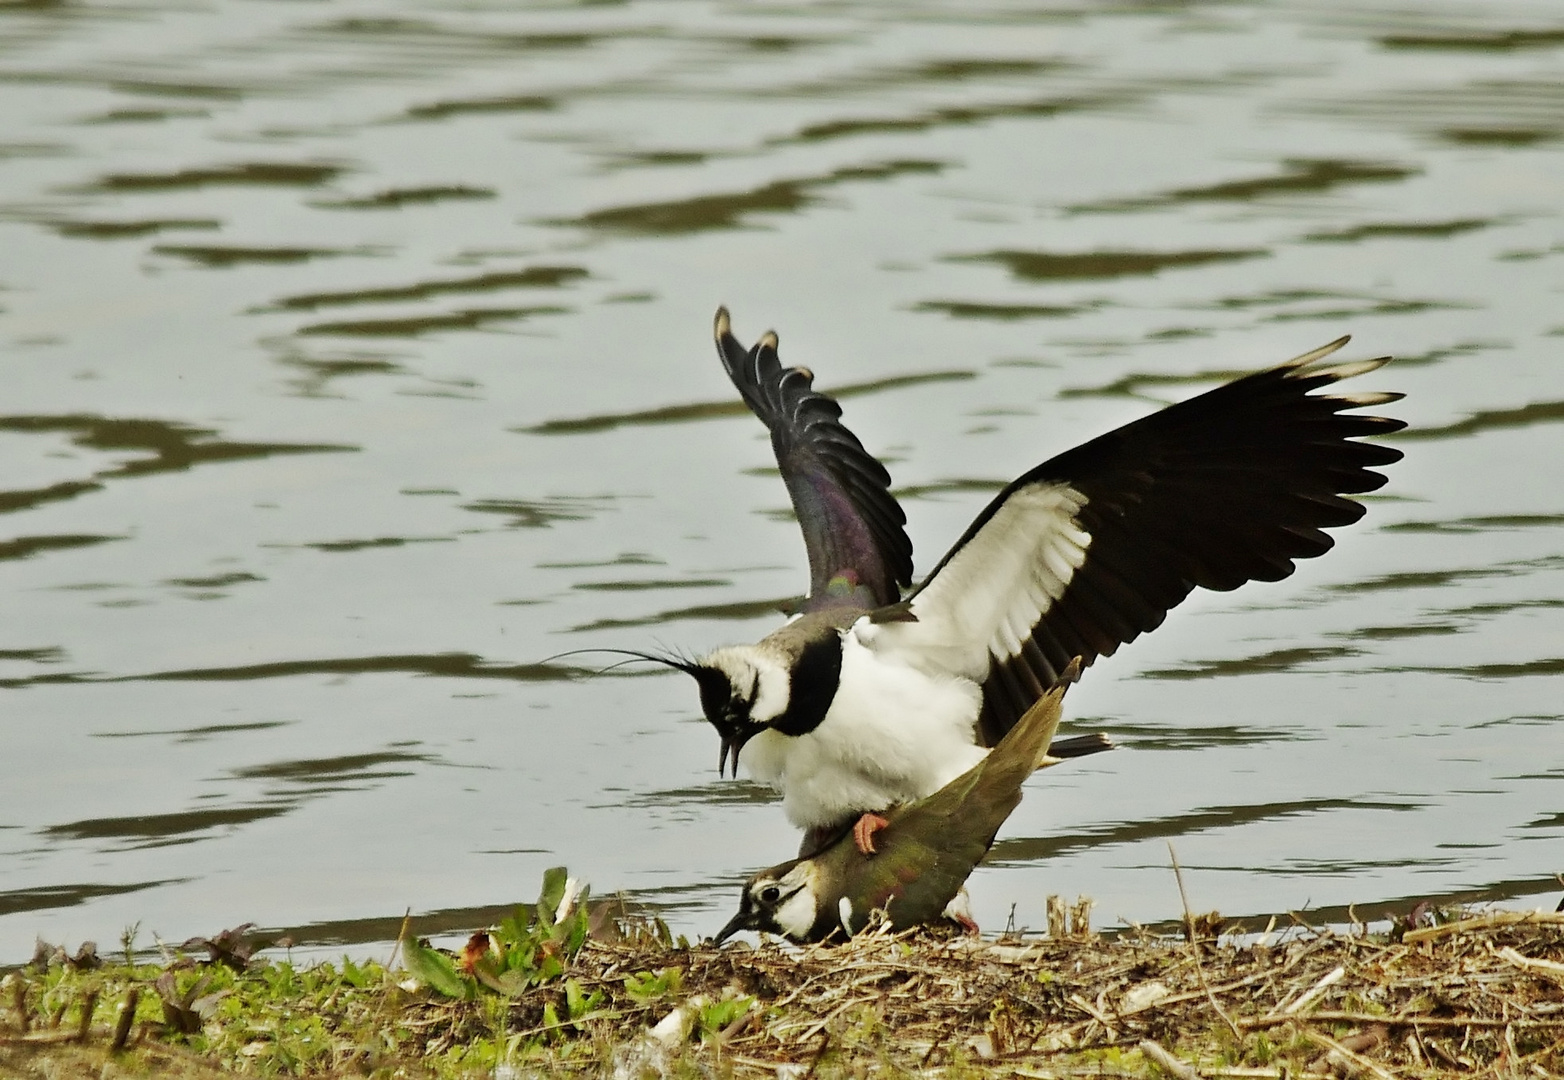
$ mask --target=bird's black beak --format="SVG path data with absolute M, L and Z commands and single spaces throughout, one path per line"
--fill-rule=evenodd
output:
M 750 913 L 741 910 L 722 928 L 712 940 L 713 947 L 719 946 L 739 931 L 755 928 L 751 925 Z
M 720 741 L 719 756 L 719 777 L 723 776 L 731 759 L 731 776 L 736 779 L 740 752 L 752 736 L 763 730 L 765 726 L 751 722 L 736 722 L 727 730 L 719 729 Z
M 725 775 L 727 764 L 731 757 L 734 778 L 736 778 L 739 753 L 742 747 L 742 743 L 737 732 L 730 734 L 722 733 L 719 752 L 719 778 Z

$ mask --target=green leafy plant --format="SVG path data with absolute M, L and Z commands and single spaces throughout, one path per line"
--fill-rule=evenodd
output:
M 403 939 L 401 945 L 404 964 L 410 974 L 443 995 L 459 999 L 466 999 L 473 996 L 471 983 L 458 972 L 454 962 L 449 956 L 429 946 L 426 942 L 408 937 Z
M 680 993 L 683 987 L 683 970 L 678 967 L 670 967 L 652 972 L 640 972 L 624 977 L 623 983 L 629 996 L 638 1004 L 644 1005 L 653 1003 L 665 997 Z
M 570 896 L 571 883 L 564 866 L 546 870 L 539 898 L 533 907 L 522 906 L 491 930 L 474 933 L 456 960 L 405 931 L 401 941 L 404 963 L 411 975 L 444 996 L 459 999 L 473 999 L 481 987 L 512 998 L 532 987 L 557 980 L 564 974 L 566 963 L 582 949 L 590 933 L 586 888 Z M 567 1009 L 575 1020 L 574 1007 L 569 1004 L 567 985 Z M 587 1012 L 598 1007 L 594 1004 L 585 1007 Z M 559 1023 L 557 1017 L 544 1023 Z
M 601 1008 L 605 998 L 604 992 L 599 990 L 588 993 L 583 991 L 578 981 L 574 979 L 566 979 L 564 985 L 567 1016 L 572 1021 L 583 1020 Z
M 752 997 L 741 996 L 713 1002 L 702 1007 L 696 1018 L 696 1029 L 702 1041 L 711 1041 L 721 1035 L 727 1028 L 749 1012 L 755 1001 Z

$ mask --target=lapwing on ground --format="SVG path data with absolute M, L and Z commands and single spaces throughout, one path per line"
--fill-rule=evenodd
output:
M 844 834 L 811 857 L 793 860 L 754 874 L 742 888 L 738 912 L 713 939 L 717 945 L 743 929 L 781 934 L 802 943 L 861 932 L 875 910 L 884 910 L 891 927 L 897 931 L 939 920 L 991 846 L 998 831 L 1021 800 L 1022 784 L 1035 770 L 1059 762 L 1047 752 L 1060 718 L 1060 703 L 1068 683 L 1080 667 L 1068 667 L 1063 681 L 1031 706 L 991 752 L 968 770 L 926 798 L 887 810 L 874 856 L 861 852 L 851 836 Z M 960 920 L 975 931 L 969 916 Z
M 746 349 L 732 335 L 728 311 L 719 308 L 714 325 L 718 355 L 747 405 L 765 423 L 805 541 L 811 588 L 799 614 L 756 644 L 722 647 L 697 660 L 674 663 L 697 680 L 703 712 L 721 736 L 719 771 L 730 761 L 781 792 L 787 817 L 806 831 L 804 855 L 852 824 L 859 848 L 870 852 L 881 810 L 928 796 L 977 764 L 1029 708 L 1053 688 L 1074 656 L 1087 665 L 1155 627 L 1195 588 L 1229 591 L 1251 580 L 1277 581 L 1334 544 L 1325 530 L 1358 521 L 1366 508 L 1348 496 L 1379 489 L 1400 450 L 1360 439 L 1395 432 L 1403 421 L 1355 411 L 1399 400 L 1395 393 L 1324 394 L 1315 391 L 1383 366 L 1389 357 L 1323 366 L 1347 338 L 1175 404 L 1064 452 L 1024 473 L 1000 492 L 915 589 L 910 545 L 887 471 L 840 421 L 841 406 L 813 388 L 809 369 L 781 365 L 775 332 Z M 1088 753 L 1112 745 L 1099 735 L 1054 742 L 1055 758 Z

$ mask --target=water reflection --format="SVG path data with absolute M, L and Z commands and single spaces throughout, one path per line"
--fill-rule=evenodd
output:
M 414 775 L 409 766 L 413 763 L 438 761 L 430 755 L 401 751 L 387 751 L 377 753 L 274 762 L 235 770 L 233 775 L 243 779 L 277 779 L 308 788 L 340 789 L 343 784 Z
M 1014 276 L 1025 281 L 1078 280 L 1101 280 L 1127 276 L 1150 275 L 1168 268 L 1249 259 L 1267 255 L 1264 250 L 1194 250 L 1178 252 L 1148 252 L 1114 251 L 1063 253 L 1020 251 L 996 251 L 979 254 L 952 257 L 953 261 L 990 262 L 1002 265 Z
M 1407 432 L 1404 437 L 1418 439 L 1432 439 L 1464 436 L 1486 431 L 1553 423 L 1564 420 L 1564 401 L 1544 401 L 1531 403 L 1515 408 L 1479 411 L 1457 421 L 1439 426 L 1423 428 Z
M 492 271 L 466 277 L 420 282 L 412 285 L 364 288 L 346 291 L 301 294 L 280 298 L 274 305 L 277 309 L 314 311 L 322 307 L 419 300 L 445 295 L 459 295 L 523 288 L 556 288 L 588 276 L 589 272 L 584 267 L 540 265 L 509 271 Z
M 576 219 L 560 221 L 555 224 L 639 234 L 680 234 L 740 228 L 751 213 L 795 213 L 819 203 L 823 191 L 846 183 L 885 180 L 904 175 L 938 173 L 945 167 L 943 162 L 913 159 L 888 161 L 840 168 L 816 177 L 772 181 L 749 191 L 707 195 L 665 202 L 613 207 L 592 211 Z
M 285 661 L 235 667 L 219 667 L 156 672 L 133 676 L 125 676 L 113 681 L 244 680 L 282 678 L 311 674 L 347 675 L 394 672 L 447 677 L 501 679 L 524 681 L 555 681 L 576 678 L 585 673 L 581 669 L 544 663 L 520 664 L 497 664 L 471 654 L 450 653 L 437 655 L 375 656 Z
M 203 839 L 202 835 L 223 826 L 238 826 L 286 813 L 290 807 L 284 805 L 195 810 L 182 813 L 85 820 L 50 826 L 41 831 L 41 837 L 47 841 L 118 841 L 112 846 L 120 850 L 192 842 Z
M 1388 238 L 1422 238 L 1441 239 L 1479 230 L 1498 223 L 1494 220 L 1467 218 L 1441 221 L 1384 222 L 1370 223 L 1343 229 L 1309 234 L 1304 239 L 1314 242 L 1329 243 L 1355 243 L 1365 239 Z
M 176 743 L 199 742 L 232 733 L 273 730 L 287 726 L 287 721 L 208 725 L 186 729 L 138 731 L 112 731 L 96 733 L 95 738 L 151 738 L 173 736 Z
M 61 236 L 95 239 L 139 238 L 168 231 L 195 230 L 207 231 L 220 229 L 222 223 L 216 219 L 172 218 L 111 221 L 57 221 L 52 225 Z
M 1052 118 L 1070 113 L 1128 102 L 1133 96 L 1128 90 L 1089 96 L 1074 95 L 972 106 L 952 106 L 934 109 L 908 116 L 838 119 L 807 125 L 787 137 L 775 140 L 777 144 L 825 142 L 868 135 L 917 133 L 940 128 L 971 125 L 1003 118 Z
M 285 454 L 306 454 L 351 451 L 355 447 L 331 444 L 250 443 L 215 439 L 216 431 L 179 422 L 76 414 L 72 415 L 0 416 L 0 430 L 34 434 L 67 433 L 75 446 L 104 451 L 140 451 L 151 456 L 130 459 L 94 473 L 95 481 L 76 484 L 58 484 L 41 492 L 0 492 L 0 512 L 18 510 L 102 488 L 101 480 L 186 470 L 201 464 L 270 457 Z
M 1367 161 L 1291 159 L 1283 162 L 1283 169 L 1278 174 L 1177 189 L 1156 195 L 1083 204 L 1070 208 L 1077 212 L 1114 212 L 1156 208 L 1165 206 L 1209 202 L 1249 201 L 1280 195 L 1324 193 L 1346 185 L 1402 181 L 1417 174 L 1419 170 L 1409 167 Z
M 1191 663 L 1179 668 L 1146 670 L 1141 673 L 1142 678 L 1168 680 L 1197 679 L 1302 670 L 1320 662 L 1345 659 L 1362 655 L 1362 650 L 1351 645 L 1284 648 L 1249 656 L 1213 661 Z
M 728 620 L 746 622 L 767 616 L 781 615 L 797 609 L 801 596 L 791 596 L 733 603 L 694 605 L 625 618 L 604 618 L 569 628 L 573 633 L 594 632 L 615 629 L 658 626 L 685 621 L 706 622 Z
M 1380 36 L 1376 42 L 1384 48 L 1397 49 L 1466 52 L 1508 51 L 1564 46 L 1564 28 L 1531 30 L 1522 29 L 1485 31 L 1483 30 L 1394 34 Z
M 303 336 L 411 337 L 431 332 L 483 328 L 492 324 L 521 321 L 535 316 L 568 314 L 570 309 L 557 306 L 524 306 L 503 308 L 470 308 L 412 317 L 330 321 L 307 325 L 296 331 Z
M 1558 82 L 1521 79 L 1483 79 L 1452 87 L 1432 87 L 1376 93 L 1357 100 L 1322 102 L 1319 107 L 1339 110 L 1367 122 L 1411 128 L 1458 147 L 1525 148 L 1557 140 L 1564 135 L 1564 86 Z
M 316 259 L 369 254 L 369 249 L 332 249 L 297 247 L 253 247 L 226 245 L 185 245 L 159 244 L 150 249 L 153 253 L 181 258 L 208 268 L 222 269 L 247 264 L 289 264 L 304 263 Z
M 473 654 L 449 654 L 345 657 L 282 661 L 240 666 L 183 669 L 111 676 L 90 672 L 58 672 L 19 678 L 0 679 L 0 687 L 16 688 L 54 684 L 131 682 L 212 681 L 224 682 L 297 677 L 304 675 L 354 675 L 370 673 L 391 673 L 464 678 L 499 679 L 527 682 L 569 681 L 592 673 L 586 669 L 546 663 L 507 664 L 490 661 Z M 17 659 L 36 652 L 47 656 L 49 650 L 17 650 Z M 263 730 L 271 725 L 240 725 L 236 730 Z
M 434 203 L 455 200 L 487 200 L 496 198 L 498 194 L 494 189 L 455 185 L 434 185 L 430 186 L 385 189 L 366 196 L 318 202 L 321 207 L 331 209 L 377 210 L 401 208 L 405 206 Z
M 55 908 L 70 908 L 104 898 L 122 896 L 148 889 L 181 884 L 181 880 L 163 880 L 124 884 L 79 884 L 0 891 L 0 916 L 20 914 Z
M 42 536 L 22 536 L 0 542 L 0 561 L 26 559 L 43 552 L 73 549 L 128 538 L 123 536 L 89 535 L 48 535 Z M 39 493 L 4 493 L 8 495 L 31 495 Z
M 524 434 L 569 435 L 591 434 L 625 426 L 687 422 L 697 420 L 748 416 L 742 401 L 725 400 L 661 407 L 640 411 L 552 420 L 518 430 Z M 934 371 L 884 378 L 832 387 L 823 391 L 839 400 L 927 384 L 969 380 L 977 377 L 973 371 Z
M 1106 825 L 1078 832 L 1072 836 L 1037 838 L 1014 837 L 998 841 L 990 853 L 989 862 L 998 866 L 1008 862 L 1027 863 L 1056 858 L 1063 854 L 1095 847 L 1133 843 L 1151 839 L 1167 840 L 1213 830 L 1232 828 L 1291 817 L 1339 812 L 1408 812 L 1420 809 L 1421 803 L 1335 799 L 1312 799 L 1289 802 L 1274 802 L 1228 806 L 1204 807 L 1169 817 Z
M 105 192 L 161 192 L 217 186 L 268 186 L 315 187 L 335 179 L 345 171 L 344 166 L 316 163 L 248 162 L 228 165 L 188 168 L 164 173 L 129 173 L 104 175 L 91 186 L 97 190 Z
M 999 304 L 958 301 L 931 301 L 919 302 L 915 310 L 936 311 L 954 318 L 1011 321 L 1039 318 L 1063 318 L 1079 314 L 1098 304 L 1087 304 L 1068 306 L 1028 304 Z
M 0 736 L 0 960 L 29 955 L 34 937 L 109 940 L 139 920 L 173 940 L 251 919 L 312 943 L 385 941 L 411 906 L 435 933 L 498 918 L 557 862 L 667 914 L 681 932 L 707 931 L 741 877 L 797 844 L 765 790 L 712 776 L 709 734 L 685 679 L 548 658 L 575 647 L 699 649 L 759 636 L 792 609 L 804 558 L 766 442 L 710 356 L 709 319 L 719 302 L 780 330 L 787 359 L 811 366 L 894 477 L 924 568 L 1016 470 L 1155 407 L 1348 332 L 1356 355 L 1399 354 L 1371 388 L 1407 390 L 1404 463 L 1333 552 L 1286 582 L 1196 599 L 1071 691 L 1075 729 L 1114 731 L 1127 748 L 1036 781 L 973 888 L 982 922 L 1040 921 L 1043 894 L 1089 892 L 1112 917 L 1153 922 L 1175 910 L 1163 839 L 1176 838 L 1196 895 L 1258 921 L 1312 901 L 1310 919 L 1409 910 L 1420 899 L 1524 899 L 1556 891 L 1559 629 L 1564 623 L 1564 377 L 1557 362 L 1564 126 L 1564 33 L 1553 13 L 1522 6 L 1167 4 L 1023 11 L 1002 6 L 604 7 L 414 11 L 380 0 L 350 14 L 280 7 L 194 11 L 141 0 L 113 9 L 40 2 L 0 5 L 0 229 L 1 521 Z

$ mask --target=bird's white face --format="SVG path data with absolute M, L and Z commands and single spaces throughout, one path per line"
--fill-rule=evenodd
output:
M 734 932 L 744 929 L 780 934 L 799 941 L 805 940 L 816 920 L 820 902 L 816 880 L 817 866 L 813 860 L 791 862 L 759 873 L 747 882 L 741 895 L 739 911 L 715 939 L 719 944 Z
M 719 671 L 726 677 L 730 688 L 729 708 L 735 712 L 742 708 L 743 715 L 755 723 L 764 725 L 786 712 L 790 698 L 788 668 L 777 659 L 752 646 L 740 645 L 719 648 L 699 662 L 701 666 Z
M 774 881 L 752 882 L 750 890 L 758 907 L 770 903 L 773 920 L 785 936 L 801 939 L 806 936 L 816 920 L 819 904 L 813 880 L 815 863 L 807 861 L 796 865 L 784 876 Z
M 699 682 L 702 708 L 706 717 L 717 730 L 722 740 L 719 761 L 719 774 L 731 756 L 736 777 L 739 753 L 747 741 L 767 728 L 768 723 L 786 712 L 790 695 L 788 669 L 779 660 L 752 646 L 732 646 L 718 649 L 687 669 Z

